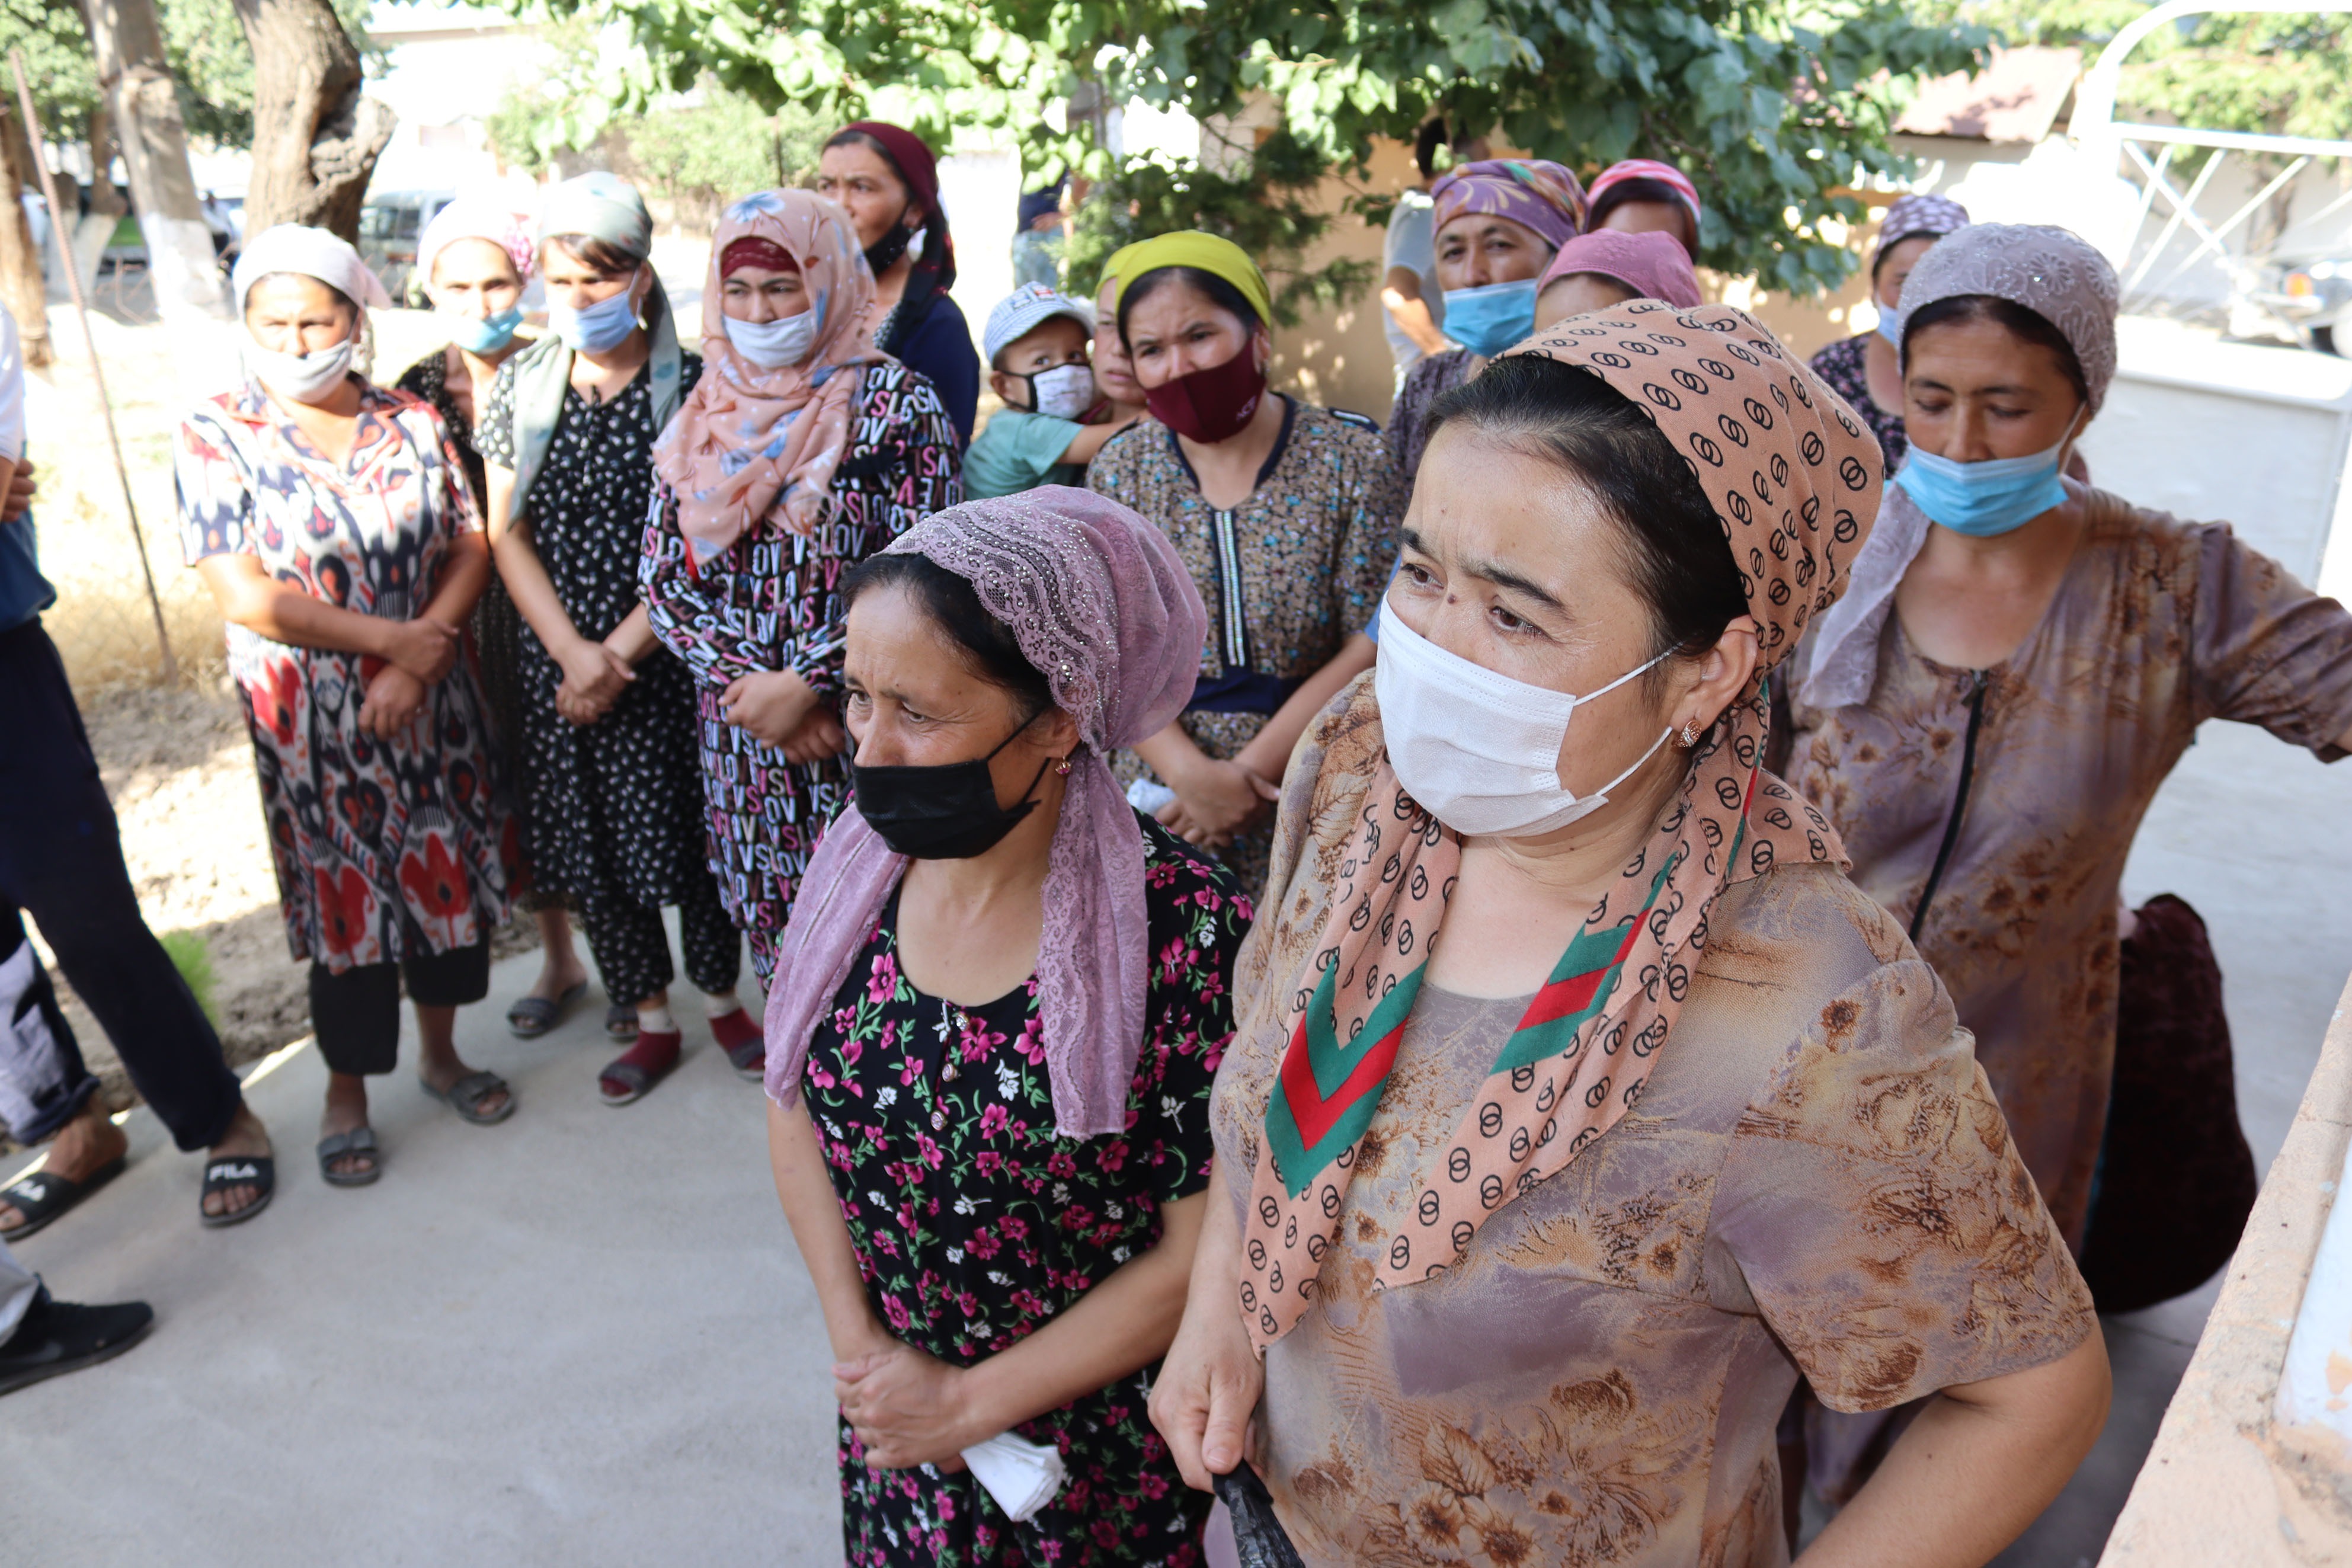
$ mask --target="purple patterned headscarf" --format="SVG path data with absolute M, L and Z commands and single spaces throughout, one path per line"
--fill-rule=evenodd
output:
M 1869 266 L 1873 279 L 1888 251 L 1906 239 L 1920 237 L 1940 237 L 1969 226 L 1971 218 L 1964 206 L 1950 198 L 1936 194 L 1917 193 L 1899 196 L 1885 212 Z
M 1166 727 L 1190 700 L 1208 629 L 1207 612 L 1191 574 L 1163 532 L 1130 509 L 1083 489 L 1049 486 L 1003 498 L 970 502 L 938 513 L 888 545 L 888 553 L 919 553 L 971 584 L 982 605 L 1011 628 L 1024 657 L 1046 677 L 1058 706 L 1076 721 L 1084 746 L 1075 756 L 1049 855 L 1037 972 L 1045 1057 L 1059 1134 L 1082 1139 L 1123 1131 L 1128 1097 L 1142 1045 L 1149 967 L 1141 826 L 1103 758 Z M 820 839 L 777 952 L 778 984 L 766 1007 L 767 1091 L 781 1106 L 795 1104 L 813 1035 L 863 947 L 874 919 L 906 868 L 851 804 Z
M 1562 164 L 1538 160 L 1496 159 L 1467 163 L 1439 178 L 1432 188 L 1433 227 L 1440 228 L 1464 214 L 1493 215 L 1517 222 L 1543 237 L 1556 250 L 1582 229 L 1588 206 L 1586 195 L 1577 177 Z

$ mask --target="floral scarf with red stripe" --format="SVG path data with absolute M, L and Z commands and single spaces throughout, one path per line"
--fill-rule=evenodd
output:
M 1450 1268 L 1494 1211 L 1562 1168 L 1637 1103 L 1678 1013 L 1706 941 L 1707 910 L 1723 889 L 1786 862 L 1843 862 L 1839 837 L 1816 810 L 1759 765 L 1769 724 L 1769 674 L 1836 593 L 1877 509 L 1883 478 L 1876 443 L 1851 410 L 1753 319 L 1724 306 L 1682 310 L 1640 300 L 1559 323 L 1518 348 L 1589 368 L 1645 410 L 1692 463 L 1725 528 L 1761 635 L 1759 680 L 1692 748 L 1683 788 L 1616 885 L 1583 921 L 1499 1054 L 1448 1144 L 1423 1169 L 1408 1222 L 1384 1240 L 1381 1284 L 1406 1286 Z M 1269 1099 L 1244 1228 L 1241 1309 L 1260 1348 L 1293 1327 L 1314 1300 L 1317 1274 L 1337 1232 L 1356 1148 L 1378 1109 L 1455 879 L 1461 840 L 1407 796 L 1383 757 L 1359 802 L 1318 933 L 1284 929 L 1282 910 L 1266 911 L 1270 993 L 1247 1010 L 1289 1040 Z M 1377 700 L 1369 679 L 1355 688 L 1342 727 L 1377 741 Z

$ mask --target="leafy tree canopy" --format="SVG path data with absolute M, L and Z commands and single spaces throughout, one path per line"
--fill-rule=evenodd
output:
M 1034 170 L 1067 165 L 1098 180 L 1118 173 L 1085 116 L 1065 120 L 1061 105 L 1083 88 L 1099 89 L 1101 101 L 1181 107 L 1201 119 L 1238 113 L 1258 93 L 1281 104 L 1286 135 L 1324 170 L 1361 169 L 1372 136 L 1409 137 L 1430 114 L 1497 130 L 1513 145 L 1590 173 L 1630 153 L 1666 159 L 1690 171 L 1708 198 L 1701 259 L 1729 273 L 1759 273 L 1769 286 L 1800 294 L 1840 282 L 1854 261 L 1822 232 L 1823 220 L 1861 216 L 1848 190 L 1863 177 L 1908 174 L 1908 162 L 1886 150 L 1887 130 L 1917 79 L 1971 67 L 1988 35 L 1965 21 L 1916 25 L 1899 0 L 1818 0 L 1794 7 L 1750 0 L 546 0 L 559 11 L 625 19 L 668 87 L 682 89 L 703 74 L 767 107 L 794 102 L 833 123 L 863 112 L 897 120 L 944 143 L 961 127 L 1021 139 Z

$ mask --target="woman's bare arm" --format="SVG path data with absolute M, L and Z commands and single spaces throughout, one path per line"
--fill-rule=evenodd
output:
M 2085 1342 L 2065 1356 L 2038 1367 L 1945 1390 L 1927 1404 L 1863 1489 L 1803 1554 L 1799 1568 L 1869 1568 L 1897 1562 L 1908 1568 L 1979 1568 L 2023 1531 L 2063 1489 L 2104 1427 L 2111 1394 L 2110 1372 L 2101 1331 L 2095 1326 Z
M 1376 646 L 1370 637 L 1360 632 L 1350 636 L 1331 660 L 1307 679 L 1234 760 L 1258 778 L 1279 784 L 1298 739 L 1314 719 L 1347 684 L 1375 664 Z
M 289 645 L 381 657 L 429 684 L 439 679 L 455 661 L 458 641 L 456 624 L 433 618 L 396 621 L 341 608 L 269 577 L 255 556 L 226 552 L 200 560 L 197 569 L 226 620 L 274 641 Z
M 769 1143 L 774 1184 L 798 1249 L 814 1282 L 835 1361 L 846 1362 L 895 1344 L 872 1310 L 853 1246 L 805 1102 L 786 1109 L 769 1101 Z
M 451 543 L 449 561 L 440 585 L 424 612 L 425 617 L 453 626 L 462 626 L 467 622 L 490 578 L 492 568 L 488 541 L 478 531 L 456 535 Z
M 493 531 L 492 555 L 508 593 L 542 646 L 563 670 L 565 679 L 558 696 L 558 709 L 574 723 L 591 723 L 606 712 L 634 676 L 628 661 L 604 643 L 590 641 L 580 634 L 562 604 L 532 541 L 528 520 L 509 517 L 502 531 Z M 494 515 L 503 516 L 511 492 L 512 472 L 492 466 L 488 470 Z

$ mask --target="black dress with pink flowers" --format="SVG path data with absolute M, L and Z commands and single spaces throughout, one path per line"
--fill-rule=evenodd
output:
M 803 1084 L 876 1311 L 899 1339 L 954 1365 L 971 1364 L 1012 1346 L 1160 1239 L 1161 1206 L 1206 1187 L 1212 1150 L 1206 1113 L 1215 1069 L 1234 1027 L 1229 978 L 1252 912 L 1231 873 L 1144 820 L 1150 962 L 1146 1034 L 1122 1136 L 1074 1141 L 1056 1134 L 1034 977 L 992 1003 L 968 1009 L 917 991 L 898 967 L 894 892 L 813 1043 Z M 1029 1521 L 1014 1524 L 967 1473 L 869 1469 L 846 1423 L 840 1434 L 845 1553 L 850 1565 L 1194 1564 L 1209 1499 L 1184 1487 L 1145 1412 L 1149 1368 L 1013 1429 L 1061 1450 L 1069 1478 L 1062 1492 Z

